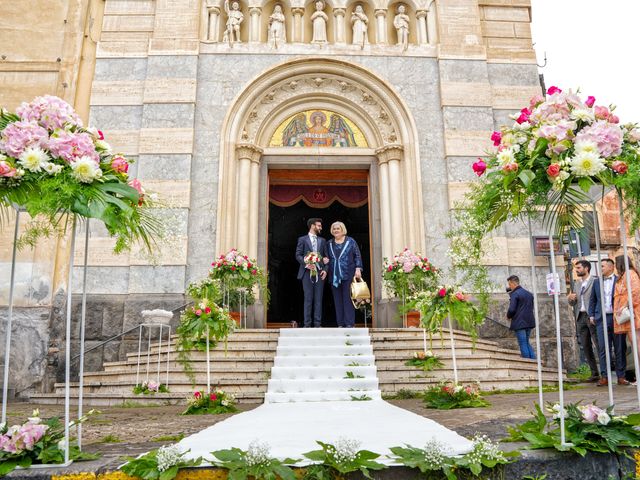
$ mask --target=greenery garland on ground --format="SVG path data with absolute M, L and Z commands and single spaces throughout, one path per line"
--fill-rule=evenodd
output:
M 370 451 L 360 449 L 360 442 L 356 440 L 344 438 L 339 438 L 334 444 L 326 443 L 319 441 L 315 441 L 320 445 L 321 449 L 304 453 L 303 456 L 317 463 L 307 468 L 302 480 L 316 480 L 345 479 L 347 474 L 358 471 L 371 480 L 370 470 L 382 470 L 389 467 L 375 461 L 380 455 Z
M 554 415 L 548 420 L 539 405 L 535 406 L 534 418 L 516 426 L 508 428 L 509 436 L 505 441 L 527 441 L 529 449 L 554 448 L 561 451 L 573 451 L 583 456 L 589 451 L 627 455 L 626 448 L 640 448 L 640 413 L 636 413 L 625 416 L 617 416 L 613 414 L 613 405 L 606 409 L 601 409 L 594 404 L 585 405 L 573 404 L 566 404 L 564 413 L 565 421 L 565 444 L 561 444 L 560 419 L 560 404 L 547 404 L 547 410 Z
M 217 466 L 228 470 L 228 476 L 229 480 L 275 480 L 279 479 L 284 480 L 296 480 L 296 475 L 289 465 L 296 464 L 297 460 L 288 458 L 281 461 L 270 456 L 270 445 L 256 440 L 250 443 L 246 451 L 236 448 L 215 451 L 210 453 L 217 459 L 214 463 Z
M 427 408 L 441 409 L 445 410 L 461 408 L 472 408 L 487 407 L 491 404 L 480 395 L 479 385 L 475 384 L 465 385 L 457 385 L 451 382 L 447 382 L 428 388 L 423 395 L 423 399 Z
M 34 220 L 21 237 L 21 243 L 34 245 L 39 237 L 65 230 L 71 217 L 99 219 L 104 223 L 110 235 L 116 237 L 115 252 L 130 248 L 134 242 L 141 242 L 150 251 L 155 238 L 161 234 L 161 222 L 149 212 L 154 200 L 144 190 L 139 180 L 127 178 L 130 161 L 120 154 L 113 154 L 102 133 L 95 128 L 84 128 L 81 120 L 70 105 L 58 97 L 46 95 L 22 104 L 14 114 L 0 109 L 0 227 L 7 220 L 9 211 L 15 206 L 23 207 Z
M 189 451 L 181 452 L 176 445 L 172 445 L 153 450 L 137 458 L 127 457 L 127 463 L 120 467 L 120 470 L 132 477 L 136 477 L 145 480 L 173 480 L 178 474 L 180 469 L 199 466 L 202 462 L 201 456 L 195 459 L 186 460 L 182 457 Z
M 65 431 L 64 424 L 57 416 L 44 422 L 40 417 L 39 411 L 36 409 L 25 424 L 9 426 L 5 423 L 0 426 L 0 476 L 6 475 L 19 467 L 25 468 L 38 464 L 63 464 L 65 459 Z M 99 455 L 80 451 L 77 445 L 70 445 L 70 459 L 75 461 L 97 459 Z M 85 421 L 89 417 L 98 412 L 92 410 L 79 420 L 70 422 L 70 428 Z

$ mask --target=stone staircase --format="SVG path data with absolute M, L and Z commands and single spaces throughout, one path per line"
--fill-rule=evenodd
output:
M 403 365 L 415 352 L 423 349 L 422 329 L 379 329 L 365 330 L 349 339 L 349 356 L 344 356 L 345 341 L 332 338 L 328 333 L 335 329 L 321 329 L 323 335 L 314 339 L 316 347 L 323 343 L 323 356 L 340 357 L 354 374 L 367 377 L 374 367 L 382 395 L 393 395 L 401 390 L 422 391 L 429 386 L 453 378 L 451 352 L 447 334 L 444 339 L 435 336 L 429 348 L 440 357 L 445 367 L 429 372 Z M 291 371 L 287 369 L 313 365 L 314 357 L 307 354 L 314 345 L 291 345 L 293 337 L 304 336 L 304 329 L 247 329 L 234 332 L 225 346 L 222 342 L 211 351 L 211 385 L 234 394 L 240 403 L 260 403 L 264 401 L 268 385 Z M 97 406 L 130 404 L 170 404 L 183 403 L 186 395 L 195 390 L 178 359 L 178 354 L 173 347 L 168 351 L 165 343 L 160 354 L 160 382 L 165 383 L 168 354 L 170 393 L 151 395 L 136 395 L 132 392 L 137 376 L 137 352 L 128 353 L 125 361 L 105 363 L 101 372 L 84 372 L 84 404 Z M 537 367 L 535 361 L 521 358 L 518 351 L 500 348 L 494 341 L 477 340 L 474 350 L 471 337 L 467 333 L 455 331 L 458 376 L 461 383 L 480 381 L 482 390 L 503 389 L 516 389 L 537 386 Z M 206 358 L 204 352 L 191 352 L 191 365 L 196 377 L 196 389 L 206 389 Z M 64 402 L 64 383 L 56 383 L 54 393 L 32 395 L 30 401 L 43 404 L 60 404 Z M 152 344 L 149 353 L 150 359 L 149 380 L 157 381 L 158 345 Z M 557 383 L 556 369 L 543 368 L 543 382 L 549 384 Z M 147 352 L 142 352 L 139 379 L 140 383 L 147 379 Z M 71 383 L 72 403 L 77 401 L 79 383 Z M 276 352 L 287 352 L 279 359 L 273 369 Z M 372 360 L 371 350 L 375 359 L 375 366 L 366 360 Z

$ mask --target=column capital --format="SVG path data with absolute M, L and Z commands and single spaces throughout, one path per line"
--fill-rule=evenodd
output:
M 386 163 L 390 161 L 396 160 L 400 161 L 403 157 L 403 146 L 399 144 L 391 144 L 378 148 L 375 152 L 378 158 L 380 164 Z
M 305 9 L 302 7 L 295 7 L 291 9 L 291 13 L 294 15 L 304 15 Z
M 207 10 L 209 13 L 210 14 L 214 14 L 219 15 L 221 12 L 221 10 L 219 6 L 213 5 L 207 5 Z
M 236 153 L 238 160 L 246 159 L 252 162 L 259 163 L 262 153 L 263 153 L 263 149 L 253 144 L 247 143 L 240 143 L 236 145 Z
M 261 14 L 262 9 L 261 7 L 253 6 L 255 7 L 251 7 L 249 10 L 250 15 L 257 15 Z
M 426 18 L 428 14 L 428 10 L 417 10 L 416 13 L 416 18 L 420 19 L 422 18 Z
M 333 12 L 334 16 L 345 16 L 346 14 L 346 9 L 341 7 L 337 7 L 333 9 Z
M 374 15 L 377 17 L 383 16 L 381 17 L 386 17 L 388 10 L 386 9 L 376 9 L 374 11 Z

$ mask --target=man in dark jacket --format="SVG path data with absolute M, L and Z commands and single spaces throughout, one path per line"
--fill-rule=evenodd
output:
M 522 357 L 524 358 L 535 359 L 535 353 L 529 341 L 530 333 L 535 326 L 534 307 L 534 299 L 532 294 L 520 286 L 519 276 L 511 275 L 507 280 L 509 287 L 510 302 L 507 317 L 511 322 L 510 329 L 515 331 Z

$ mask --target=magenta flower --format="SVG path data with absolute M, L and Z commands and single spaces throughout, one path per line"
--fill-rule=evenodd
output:
M 499 146 L 501 142 L 502 138 L 502 136 L 501 132 L 495 131 L 494 131 L 491 136 L 491 140 L 493 141 L 494 145 L 495 146 Z
M 445 297 L 447 292 L 445 288 L 441 288 L 438 293 L 439 296 L 441 297 Z
M 593 107 L 593 104 L 594 106 L 596 100 L 594 96 L 588 96 L 588 97 L 585 103 L 589 108 Z
M 473 170 L 477 176 L 482 176 L 485 172 L 487 168 L 487 165 L 482 158 L 478 158 L 478 161 L 474 163 L 473 164 L 472 166 Z
M 562 91 L 561 89 L 555 86 L 551 86 L 547 91 L 548 96 L 549 95 L 553 95 L 557 93 L 561 93 Z
M 35 123 L 26 121 L 17 121 L 9 124 L 2 132 L 0 136 L 0 151 L 5 151 L 10 157 L 18 158 L 27 147 L 35 147 L 46 148 L 47 142 L 49 135 L 45 129 Z

